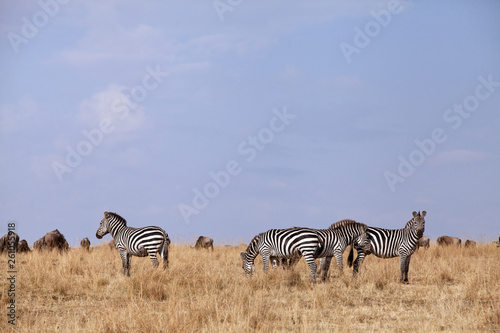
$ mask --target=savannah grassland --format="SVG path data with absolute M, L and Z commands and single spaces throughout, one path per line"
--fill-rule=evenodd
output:
M 271 270 L 267 275 L 263 275 L 260 255 L 256 261 L 256 272 L 252 278 L 246 278 L 241 267 L 240 253 L 246 246 L 216 246 L 214 252 L 194 250 L 187 245 L 171 244 L 170 249 L 170 266 L 168 270 L 153 269 L 148 258 L 132 258 L 131 278 L 121 275 L 121 261 L 117 251 L 102 245 L 95 247 L 88 254 L 79 248 L 71 249 L 67 254 L 34 252 L 27 254 L 16 254 L 16 328 L 7 323 L 8 281 L 3 277 L 0 284 L 2 311 L 1 332 L 142 332 L 351 332 L 362 330 L 369 332 L 500 332 L 500 248 L 490 244 L 480 244 L 474 249 L 438 248 L 434 243 L 429 250 L 421 249 L 412 256 L 409 275 L 410 285 L 399 284 L 399 259 L 383 259 L 367 256 L 358 279 L 352 279 L 352 270 L 347 268 L 341 277 L 337 266 L 332 263 L 330 279 L 325 283 L 311 284 L 308 268 L 303 258 L 293 271 Z M 7 274 L 7 258 L 4 254 L 0 259 L 2 270 Z

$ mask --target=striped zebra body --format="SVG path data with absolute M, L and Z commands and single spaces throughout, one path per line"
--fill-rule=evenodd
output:
M 254 237 L 245 251 L 240 254 L 243 262 L 242 266 L 247 276 L 252 276 L 253 264 L 256 257 L 260 252 L 263 260 L 264 272 L 267 272 L 269 265 L 270 257 L 279 258 L 291 258 L 299 254 L 303 256 L 310 267 L 311 273 L 312 281 L 316 283 L 316 271 L 317 267 L 314 259 L 320 249 L 320 240 L 315 229 L 293 227 L 288 229 L 271 229 Z
M 404 229 L 387 229 L 372 227 L 368 227 L 366 232 L 370 241 L 370 250 L 355 247 L 358 253 L 357 257 L 354 263 L 353 272 L 356 274 L 366 255 L 373 254 L 381 258 L 385 258 L 400 257 L 401 271 L 400 282 L 408 283 L 408 273 L 411 255 L 416 251 L 418 241 L 422 236 L 425 229 L 425 219 L 426 211 L 421 212 L 413 212 L 413 217 L 406 225 Z M 350 266 L 352 261 L 352 247 L 349 258 Z
M 116 248 L 119 250 L 123 266 L 123 273 L 130 276 L 130 264 L 131 256 L 145 257 L 149 255 L 154 267 L 159 265 L 157 254 L 159 252 L 163 260 L 163 266 L 165 270 L 168 266 L 168 248 L 170 241 L 167 233 L 161 228 L 156 226 L 152 226 L 139 228 L 127 227 L 125 219 L 115 213 L 105 212 L 104 216 L 96 233 L 96 237 L 100 239 L 107 233 L 111 234 L 116 244 Z
M 318 256 L 322 258 L 320 262 L 318 273 L 319 274 L 323 273 L 322 279 L 325 280 L 328 272 L 332 257 L 335 257 L 341 273 L 343 270 L 343 254 L 348 245 L 354 244 L 359 247 L 369 251 L 370 245 L 366 232 L 368 227 L 364 224 L 352 220 L 346 219 L 334 223 L 327 229 L 321 229 L 317 231 L 324 245 L 322 251 Z

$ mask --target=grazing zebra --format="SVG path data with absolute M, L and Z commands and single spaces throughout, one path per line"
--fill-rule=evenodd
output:
M 346 219 L 332 224 L 328 229 L 318 230 L 318 232 L 322 238 L 325 245 L 323 250 L 319 257 L 323 257 L 321 258 L 318 274 L 324 273 L 322 279 L 326 279 L 332 257 L 333 255 L 335 257 L 341 273 L 343 270 L 343 254 L 348 245 L 354 244 L 361 248 L 368 250 L 370 249 L 370 244 L 366 232 L 368 227 L 364 224 L 352 220 Z
M 400 282 L 404 283 L 408 283 L 408 273 L 411 255 L 416 251 L 418 240 L 422 237 L 425 229 L 425 221 L 426 211 L 418 212 L 413 211 L 413 219 L 406 223 L 405 228 L 392 230 L 373 227 L 367 227 L 367 234 L 370 240 L 371 249 L 367 251 L 354 245 L 358 253 L 357 257 L 354 263 L 353 272 L 356 274 L 366 255 L 368 255 L 372 253 L 381 258 L 390 258 L 400 256 L 400 261 L 401 271 Z M 352 265 L 353 251 L 352 246 L 348 261 L 350 266 Z
M 259 252 L 262 256 L 264 267 L 264 272 L 267 272 L 269 265 L 270 257 L 281 258 L 289 258 L 301 253 L 310 267 L 313 284 L 316 282 L 316 272 L 317 266 L 314 260 L 315 256 L 320 249 L 320 240 L 315 230 L 312 229 L 295 227 L 287 229 L 271 229 L 254 237 L 248 246 L 245 252 L 240 253 L 242 261 L 242 267 L 247 276 L 251 276 L 254 269 L 254 261 Z
M 123 273 L 130 277 L 130 261 L 132 255 L 142 257 L 149 255 L 154 267 L 159 265 L 156 252 L 159 252 L 163 260 L 163 266 L 165 270 L 168 266 L 168 248 L 170 241 L 167 233 L 161 228 L 156 226 L 152 226 L 139 228 L 126 227 L 126 220 L 116 213 L 104 212 L 104 216 L 96 233 L 96 237 L 100 239 L 109 232 L 116 243 L 116 247 L 119 251 L 122 259 L 123 269 Z

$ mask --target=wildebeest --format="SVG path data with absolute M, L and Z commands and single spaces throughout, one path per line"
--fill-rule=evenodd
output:
M 429 248 L 430 246 L 430 240 L 427 236 L 423 236 L 418 240 L 417 244 L 417 248 L 423 247 L 425 248 Z
M 44 242 L 43 237 L 34 242 L 33 247 L 34 250 L 38 250 L 39 251 L 43 250 L 44 244 Z
M 37 250 L 49 250 L 58 249 L 60 252 L 69 250 L 69 246 L 65 238 L 64 235 L 59 232 L 57 228 L 54 230 L 49 232 L 41 238 L 34 243 L 33 248 Z
M 466 248 L 473 247 L 475 247 L 476 246 L 476 242 L 472 240 L 466 240 L 465 245 Z
M 26 253 L 31 251 L 27 242 L 25 239 L 22 239 L 18 244 L 17 252 L 22 253 Z
M 460 248 L 461 244 L 461 239 L 460 239 L 456 237 L 444 236 L 442 236 L 437 239 L 438 246 L 439 245 L 443 246 L 454 245 Z
M 85 249 L 85 250 L 89 251 L 90 246 L 90 242 L 88 238 L 86 236 L 85 238 L 81 240 L 80 244 L 81 248 Z
M 207 249 L 211 248 L 213 252 L 213 239 L 208 237 L 200 236 L 196 242 L 195 247 L 196 249 L 200 249 L 202 248 Z
M 0 254 L 4 251 L 8 252 L 10 250 L 17 252 L 18 245 L 19 241 L 19 237 L 16 233 L 11 231 L 9 235 L 9 233 L 4 235 L 0 238 Z

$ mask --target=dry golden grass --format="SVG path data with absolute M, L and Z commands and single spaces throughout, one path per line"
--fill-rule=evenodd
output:
M 331 278 L 325 283 L 311 284 L 309 270 L 303 258 L 293 271 L 271 270 L 268 275 L 263 275 L 260 255 L 256 262 L 256 272 L 252 278 L 244 277 L 239 254 L 245 247 L 215 247 L 215 251 L 197 251 L 186 245 L 172 244 L 170 248 L 170 267 L 168 271 L 153 268 L 148 258 L 132 258 L 131 278 L 122 276 L 120 259 L 117 251 L 99 245 L 87 253 L 80 249 L 71 249 L 68 254 L 48 253 L 17 254 L 16 308 L 17 320 L 15 331 L 24 332 L 285 332 L 354 332 L 362 329 L 371 332 L 500 332 L 500 249 L 493 245 L 480 245 L 475 249 L 439 248 L 433 244 L 429 250 L 420 250 L 412 256 L 409 275 L 410 285 L 399 284 L 399 259 L 380 259 L 370 255 L 366 258 L 359 277 L 353 280 L 350 268 L 340 277 L 336 264 L 331 266 Z M 8 283 L 4 277 L 1 281 L 1 303 L 6 314 Z M 1 333 L 12 330 L 4 314 L 0 326 Z M 7 272 L 7 259 L 5 255 L 0 258 L 0 266 Z

